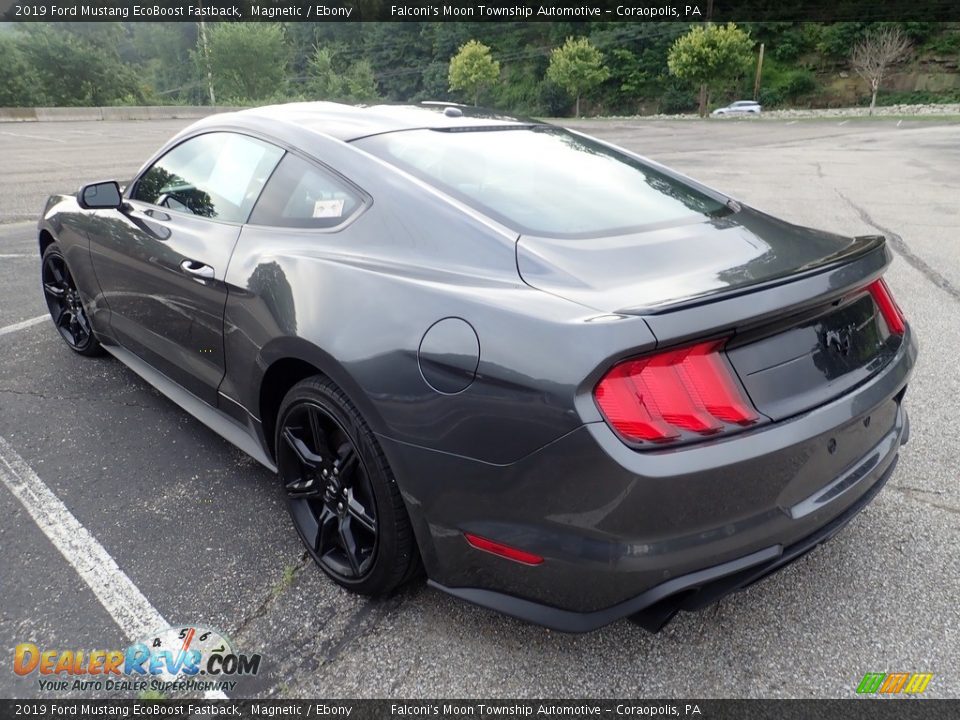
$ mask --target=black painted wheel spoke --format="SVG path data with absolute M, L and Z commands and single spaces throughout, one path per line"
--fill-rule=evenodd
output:
M 376 521 L 367 510 L 359 501 L 353 491 L 349 490 L 347 494 L 347 509 L 351 517 L 361 526 L 370 533 L 376 533 Z
M 286 490 L 292 493 L 296 493 L 309 486 L 309 480 L 304 479 L 300 474 L 295 477 L 285 481 L 284 485 Z
M 323 462 L 323 457 L 311 451 L 304 441 L 294 435 L 290 426 L 283 429 L 283 438 L 293 451 L 301 464 L 309 468 L 315 469 L 320 467 Z
M 71 345 L 76 346 L 80 344 L 76 315 L 72 309 L 67 309 L 62 311 L 57 321 L 57 325 L 61 332 Z
M 282 440 L 278 449 L 278 464 L 292 515 L 301 535 L 314 557 L 329 574 L 345 581 L 363 580 L 373 564 L 378 540 L 378 523 L 374 497 L 363 459 L 351 438 L 339 421 L 322 406 L 313 402 L 303 401 L 286 412 L 279 432 Z
M 353 479 L 353 474 L 358 465 L 358 455 L 352 443 L 348 442 L 343 444 L 338 448 L 337 455 L 338 456 L 337 463 L 340 481 L 345 487 L 350 487 Z
M 347 517 L 340 520 L 339 525 L 339 533 L 343 546 L 344 551 L 351 568 L 355 575 L 359 576 L 361 572 L 360 565 L 360 560 L 358 557 L 358 545 L 351 526 L 351 518 Z
M 337 546 L 336 539 L 338 535 L 339 520 L 336 514 L 329 508 L 324 506 L 318 519 L 318 535 L 313 547 L 315 551 L 324 554 L 331 550 L 335 550 Z
M 316 410 L 312 407 L 307 410 L 307 415 L 309 423 L 310 434 L 312 441 L 313 447 L 318 449 L 327 446 L 326 435 L 321 426 L 320 419 Z
M 85 336 L 89 334 L 90 328 L 87 320 L 84 313 L 78 312 L 76 316 L 77 323 Z
M 74 322 L 72 311 L 68 309 L 62 309 L 56 321 L 56 324 L 59 328 L 66 329 Z
M 289 496 L 293 499 L 303 499 L 318 498 L 322 496 L 323 492 L 323 485 L 315 478 L 297 478 L 285 484 L 285 488 Z
M 76 350 L 83 350 L 90 342 L 93 333 L 90 323 L 86 316 L 75 284 L 63 258 L 58 255 L 51 255 L 44 261 L 41 273 L 43 290 L 51 316 L 62 337 Z
M 58 284 L 65 287 L 67 284 L 65 275 L 63 271 L 59 266 L 59 262 L 50 261 L 49 264 L 50 269 L 56 280 Z
M 66 290 L 62 284 L 53 282 L 46 282 L 43 284 L 44 292 L 54 298 L 61 299 L 64 297 Z

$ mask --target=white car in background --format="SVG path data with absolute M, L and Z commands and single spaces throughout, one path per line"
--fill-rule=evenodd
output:
M 747 114 L 752 115 L 759 115 L 761 111 L 761 106 L 755 101 L 736 101 L 725 107 L 715 109 L 710 116 L 741 115 Z

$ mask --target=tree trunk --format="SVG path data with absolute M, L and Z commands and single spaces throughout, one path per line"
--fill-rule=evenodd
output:
M 706 117 L 707 95 L 706 83 L 701 83 L 699 92 L 698 113 L 700 118 Z
M 871 117 L 873 115 L 876 103 L 876 99 L 879 86 L 879 82 L 873 82 L 871 89 L 872 90 L 871 101 L 868 113 Z
M 579 93 L 576 98 L 575 111 L 575 115 L 578 119 L 580 116 L 580 99 L 581 97 Z
M 210 104 L 212 106 L 216 105 L 215 91 L 214 90 L 210 60 L 204 21 L 198 22 L 199 30 L 199 35 L 201 43 L 201 50 L 204 60 Z
M 479 88 L 475 90 L 474 103 L 474 107 L 478 107 L 479 101 Z

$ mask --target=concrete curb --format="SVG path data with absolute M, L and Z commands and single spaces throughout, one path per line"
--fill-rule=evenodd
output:
M 0 108 L 0 122 L 45 122 L 68 121 L 116 121 L 202 118 L 212 114 L 244 109 L 237 107 L 179 106 L 119 106 L 115 107 L 26 107 Z

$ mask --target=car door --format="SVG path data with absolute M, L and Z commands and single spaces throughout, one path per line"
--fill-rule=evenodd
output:
M 224 375 L 223 314 L 227 293 L 225 273 L 241 228 L 283 151 L 258 139 L 234 133 L 216 132 L 196 136 L 178 144 L 144 171 L 130 187 L 124 208 L 101 212 L 110 214 L 107 230 L 91 237 L 91 258 L 109 312 L 111 332 L 123 346 L 204 401 L 216 405 L 218 387 Z

